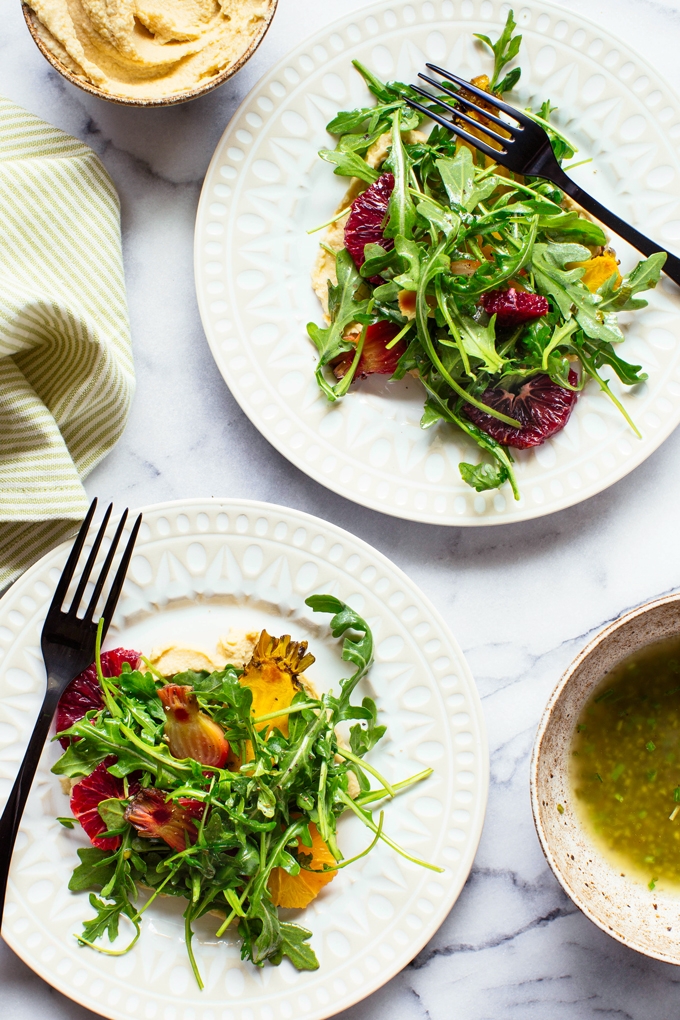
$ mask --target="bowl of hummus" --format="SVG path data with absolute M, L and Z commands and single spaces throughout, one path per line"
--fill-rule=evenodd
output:
M 74 85 L 103 99 L 131 106 L 156 106 L 177 104 L 197 97 L 217 87 L 238 71 L 253 53 L 264 36 L 275 12 L 277 0 L 27 0 L 23 5 L 24 16 L 34 41 L 51 65 Z

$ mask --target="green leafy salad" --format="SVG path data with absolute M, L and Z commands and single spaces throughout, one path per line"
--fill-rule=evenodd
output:
M 323 240 L 312 279 L 327 321 L 306 327 L 319 355 L 316 380 L 329 401 L 341 399 L 355 381 L 376 373 L 400 379 L 410 372 L 424 385 L 423 429 L 443 423 L 465 433 L 480 449 L 479 463 L 460 463 L 461 478 L 479 492 L 509 483 L 518 500 L 512 450 L 534 448 L 565 427 L 581 389 L 590 381 L 612 400 L 639 437 L 639 431 L 610 387 L 612 372 L 626 387 L 644 383 L 647 374 L 615 353 L 624 337 L 616 315 L 647 306 L 639 294 L 657 284 L 667 254 L 660 252 L 642 260 L 624 279 L 603 231 L 550 182 L 512 174 L 438 124 L 427 133 L 421 130 L 427 118 L 407 104 L 408 98 L 442 112 L 405 83 L 380 81 L 369 69 L 353 61 L 377 103 L 336 115 L 326 128 L 338 140 L 334 149 L 321 149 L 320 156 L 334 166 L 334 173 L 351 179 L 349 190 Z M 493 75 L 476 77 L 473 84 L 494 96 L 509 92 L 521 78 L 518 66 L 504 73 L 521 48 L 512 12 L 498 41 L 476 36 L 494 55 Z M 576 147 L 550 122 L 554 108 L 547 99 L 538 111 L 525 111 L 546 129 L 560 164 L 573 158 Z M 462 121 L 461 126 L 474 135 L 477 129 Z
M 297 969 L 315 969 L 319 966 L 306 928 L 279 916 L 279 908 L 304 908 L 342 869 L 367 854 L 381 840 L 408 859 L 438 872 L 442 869 L 413 857 L 397 845 L 383 830 L 383 811 L 375 820 L 372 808 L 431 775 L 431 768 L 392 785 L 364 758 L 386 732 L 369 697 L 354 705 L 351 696 L 373 662 L 373 639 L 367 623 L 345 604 L 330 595 L 314 595 L 306 603 L 316 612 L 332 614 L 330 625 L 332 636 L 343 639 L 342 658 L 355 668 L 336 690 L 319 696 L 303 672 L 315 661 L 305 643 L 261 632 L 248 663 L 212 671 L 186 671 L 167 678 L 138 653 L 122 649 L 101 653 L 98 644 L 95 664 L 73 681 L 60 701 L 57 719 L 58 737 L 66 749 L 52 771 L 71 780 L 71 817 L 58 819 L 70 829 L 79 822 L 93 845 L 78 850 L 79 861 L 68 887 L 75 892 L 89 890 L 94 915 L 76 937 L 84 945 L 113 956 L 128 952 L 140 936 L 142 916 L 159 894 L 182 898 L 187 952 L 199 987 L 203 985 L 192 947 L 193 923 L 211 913 L 218 938 L 231 928 L 240 940 L 242 957 L 259 966 L 288 958 Z M 367 827 L 368 846 L 355 857 L 345 859 L 336 839 L 338 819 L 348 811 Z M 124 936 L 127 926 L 131 936 L 122 950 L 106 944 Z M 346 742 L 337 732 L 344 723 L 349 728 Z

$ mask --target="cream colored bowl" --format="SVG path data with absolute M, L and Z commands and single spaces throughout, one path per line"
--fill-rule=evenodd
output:
M 625 875 L 602 852 L 580 822 L 569 780 L 572 734 L 581 710 L 594 688 L 618 662 L 651 642 L 680 635 L 680 595 L 673 595 L 643 605 L 618 619 L 598 635 L 575 660 L 559 682 L 545 710 L 538 730 L 531 767 L 531 796 L 535 825 L 547 861 L 564 890 L 586 915 L 605 932 L 636 951 L 669 963 L 680 964 L 680 897 L 657 889 L 651 892 L 645 884 Z
M 270 8 L 258 32 L 251 40 L 248 46 L 236 60 L 219 74 L 196 87 L 186 91 L 148 99 L 128 97 L 107 92 L 88 82 L 61 63 L 47 48 L 40 37 L 36 24 L 38 19 L 32 10 L 22 3 L 23 14 L 32 38 L 47 61 L 68 81 L 82 90 L 107 101 L 127 106 L 138 107 L 160 107 L 180 104 L 199 97 L 220 86 L 237 72 L 253 54 L 264 37 L 270 25 L 277 7 L 278 0 L 270 0 Z

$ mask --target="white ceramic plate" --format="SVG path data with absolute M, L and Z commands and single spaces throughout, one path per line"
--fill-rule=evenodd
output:
M 54 818 L 68 813 L 68 801 L 49 768 L 60 752 L 56 744 L 47 747 L 22 822 L 11 871 L 2 935 L 15 952 L 51 985 L 93 1011 L 120 1020 L 320 1020 L 364 998 L 405 966 L 440 926 L 460 892 L 470 869 L 481 831 L 487 795 L 488 755 L 479 697 L 461 651 L 433 607 L 401 571 L 371 547 L 334 526 L 300 512 L 257 502 L 197 499 L 148 507 L 107 647 L 123 645 L 145 651 L 165 642 L 193 643 L 211 650 L 229 627 L 259 627 L 308 639 L 317 660 L 308 672 L 320 690 L 334 687 L 347 671 L 327 627 L 328 617 L 312 614 L 303 601 L 314 592 L 332 592 L 364 614 L 376 638 L 376 660 L 364 693 L 372 692 L 389 731 L 375 754 L 375 763 L 393 782 L 431 765 L 435 775 L 385 808 L 385 827 L 400 843 L 445 869 L 441 875 L 410 864 L 381 844 L 370 856 L 341 872 L 305 912 L 289 912 L 311 930 L 321 969 L 313 973 L 297 973 L 288 962 L 259 970 L 241 961 L 234 936 L 215 939 L 216 920 L 208 918 L 197 924 L 196 954 L 207 987 L 199 993 L 187 964 L 180 903 L 170 899 L 159 901 L 145 913 L 142 937 L 130 954 L 113 959 L 78 946 L 73 934 L 92 913 L 86 894 L 70 894 L 66 887 L 85 834 L 64 829 Z M 20 578 L 0 602 L 0 770 L 3 800 L 7 795 L 35 720 L 46 680 L 39 647 L 42 623 L 69 548 L 65 544 L 43 558 Z M 348 855 L 366 846 L 366 830 L 354 818 L 341 820 L 339 842 Z
M 430 59 L 470 76 L 492 67 L 472 33 L 498 33 L 510 5 L 492 0 L 397 0 L 365 9 L 309 39 L 260 81 L 233 117 L 215 153 L 204 184 L 196 222 L 195 263 L 199 307 L 211 349 L 228 386 L 252 422 L 279 451 L 316 480 L 349 499 L 401 518 L 451 525 L 484 525 L 523 520 L 565 508 L 613 484 L 649 456 L 680 421 L 680 291 L 667 280 L 654 292 L 649 309 L 632 317 L 621 355 L 644 366 L 650 381 L 622 398 L 644 437 L 638 441 L 614 406 L 590 384 L 565 430 L 536 450 L 519 452 L 517 474 L 523 500 L 515 502 L 507 484 L 499 491 L 477 495 L 459 478 L 458 461 L 480 459 L 477 449 L 450 425 L 423 432 L 419 427 L 424 392 L 417 382 L 392 383 L 379 376 L 357 384 L 343 401 L 330 406 L 314 381 L 316 354 L 304 327 L 309 320 L 321 321 L 320 307 L 309 281 L 320 235 L 305 232 L 331 217 L 348 184 L 317 157 L 317 149 L 334 144 L 324 126 L 338 110 L 374 103 L 350 61 L 357 57 L 383 77 L 409 82 Z M 624 45 L 588 21 L 548 3 L 531 2 L 515 7 L 523 38 L 520 60 L 523 72 L 515 102 L 537 106 L 546 97 L 558 105 L 557 123 L 579 144 L 579 158 L 593 157 L 593 162 L 574 171 L 574 179 L 630 222 L 674 251 L 680 238 L 680 108 L 677 98 L 652 69 Z M 624 269 L 634 265 L 633 249 L 615 241 Z

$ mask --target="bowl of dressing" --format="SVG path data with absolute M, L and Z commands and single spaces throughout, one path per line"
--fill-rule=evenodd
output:
M 566 893 L 587 916 L 606 933 L 638 952 L 665 962 L 680 964 L 680 594 L 649 602 L 619 618 L 599 634 L 571 664 L 551 696 L 538 729 L 531 766 L 531 796 L 535 825 L 546 859 Z

